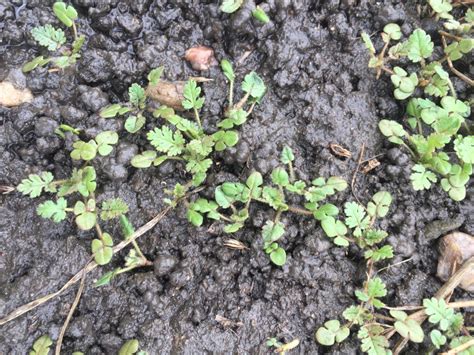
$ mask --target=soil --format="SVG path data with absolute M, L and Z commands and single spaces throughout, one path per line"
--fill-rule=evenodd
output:
M 79 31 L 88 36 L 78 65 L 56 74 L 40 68 L 24 76 L 20 67 L 41 51 L 28 33 L 35 26 L 47 23 L 59 24 L 51 10 L 53 1 L 13 0 L 0 2 L 0 81 L 9 78 L 16 86 L 29 88 L 35 96 L 33 101 L 15 108 L 0 108 L 0 184 L 14 186 L 30 173 L 49 170 L 58 178 L 67 177 L 74 165 L 69 156 L 72 140 L 59 138 L 53 132 L 58 123 L 65 123 L 84 130 L 85 138 L 107 129 L 120 132 L 120 143 L 110 157 L 97 159 L 94 164 L 99 174 L 98 200 L 120 196 L 130 205 L 130 220 L 139 227 L 163 209 L 164 188 L 187 179 L 175 163 L 139 171 L 129 166 L 130 158 L 146 145 L 145 132 L 157 124 L 151 116 L 141 134 L 129 135 L 123 128 L 123 119 L 100 119 L 97 112 L 105 105 L 127 99 L 127 87 L 134 82 L 145 84 L 148 70 L 164 64 L 166 80 L 185 80 L 190 76 L 205 76 L 215 80 L 202 85 L 207 101 L 201 115 L 209 131 L 222 116 L 228 86 L 218 66 L 198 73 L 182 58 L 191 46 L 205 45 L 213 48 L 217 59 L 230 58 L 235 64 L 247 51 L 251 53 L 236 69 L 239 80 L 253 69 L 264 78 L 269 92 L 240 131 L 239 146 L 218 155 L 218 168 L 209 176 L 203 196 L 212 196 L 213 186 L 227 179 L 237 179 L 255 169 L 265 174 L 278 165 L 279 152 L 285 143 L 294 149 L 296 174 L 302 179 L 339 175 L 351 181 L 362 143 L 366 148 L 366 157 L 377 156 L 382 164 L 367 175 L 359 174 L 354 192 L 363 203 L 381 188 L 390 191 L 395 198 L 390 213 L 380 224 L 387 231 L 396 256 L 389 264 L 410 260 L 379 273 L 389 289 L 385 302 L 390 305 L 419 304 L 423 298 L 432 296 L 443 283 L 436 277 L 438 233 L 429 224 L 441 220 L 443 232 L 455 229 L 474 234 L 472 184 L 463 203 L 453 203 L 438 186 L 426 192 L 413 192 L 409 182 L 411 163 L 408 155 L 385 141 L 376 126 L 381 118 L 400 119 L 404 109 L 392 96 L 392 87 L 387 77 L 377 80 L 367 66 L 368 56 L 359 36 L 360 32 L 377 33 L 387 22 L 399 22 L 405 35 L 421 25 L 435 36 L 436 22 L 419 18 L 415 2 L 354 0 L 307 1 L 270 0 L 260 3 L 273 21 L 262 26 L 249 15 L 255 0 L 247 0 L 239 12 L 230 16 L 219 11 L 217 1 L 162 0 L 110 1 L 72 0 L 80 15 Z M 207 223 L 197 230 L 186 221 L 184 208 L 178 208 L 138 241 L 142 249 L 155 266 L 120 275 L 108 286 L 94 289 L 91 280 L 122 264 L 125 250 L 108 265 L 89 274 L 84 294 L 68 328 L 63 345 L 64 354 L 79 350 L 87 354 L 115 354 L 124 341 L 135 337 L 150 354 L 266 353 L 265 339 L 273 336 L 287 342 L 297 337 L 302 341 L 294 353 L 357 353 L 358 345 L 354 335 L 345 344 L 329 348 L 317 346 L 313 332 L 326 320 L 338 317 L 344 309 L 355 302 L 354 291 L 363 283 L 365 266 L 362 253 L 356 248 L 342 249 L 328 241 L 315 221 L 291 214 L 283 218 L 288 230 L 282 242 L 289 257 L 284 267 L 275 267 L 264 253 L 259 230 L 272 211 L 259 205 L 252 207 L 250 222 L 235 236 L 250 248 L 239 252 L 222 246 L 226 237 L 218 224 Z M 45 197 L 32 200 L 17 193 L 0 196 L 0 316 L 4 316 L 19 306 L 58 289 L 89 260 L 92 232 L 78 232 L 71 220 L 56 224 L 36 216 L 35 208 Z M 72 290 L 0 328 L 0 354 L 26 354 L 35 339 L 46 333 L 56 340 L 76 292 Z M 331 154 L 328 144 L 338 143 L 353 152 L 352 159 L 342 160 Z M 218 315 L 243 324 L 228 328 L 214 320 Z M 332 200 L 338 205 L 353 199 L 349 189 Z M 116 223 L 108 223 L 103 228 L 120 238 Z M 454 78 L 462 99 L 468 94 L 463 83 Z M 454 298 L 473 296 L 456 290 Z

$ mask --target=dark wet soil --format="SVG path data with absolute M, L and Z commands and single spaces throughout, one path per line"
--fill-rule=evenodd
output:
M 134 82 L 144 83 L 149 70 L 164 64 L 168 80 L 184 80 L 189 76 L 205 75 L 215 80 L 202 86 L 207 99 L 203 115 L 206 127 L 213 127 L 222 114 L 227 92 L 225 78 L 217 67 L 198 74 L 183 59 L 185 50 L 199 44 L 214 48 L 217 59 L 228 58 L 236 62 L 249 50 L 250 56 L 236 69 L 239 77 L 254 69 L 263 76 L 270 90 L 242 130 L 238 147 L 219 156 L 219 170 L 236 178 L 255 168 L 265 174 L 278 164 L 279 151 L 285 143 L 295 149 L 297 174 L 302 180 L 335 174 L 351 180 L 361 144 L 365 144 L 368 157 L 380 154 L 380 166 L 367 175 L 359 175 L 355 193 L 364 202 L 380 189 L 389 190 L 395 198 L 390 213 L 382 225 L 389 233 L 396 256 L 391 263 L 410 260 L 380 273 L 390 291 L 385 299 L 389 305 L 417 304 L 440 288 L 442 282 L 436 278 L 437 242 L 428 224 L 441 219 L 468 233 L 474 233 L 472 188 L 465 201 L 456 205 L 437 186 L 428 192 L 414 192 L 409 185 L 410 159 L 405 153 L 385 143 L 376 126 L 380 118 L 401 118 L 403 108 L 393 99 L 388 78 L 377 81 L 367 66 L 367 54 L 358 36 L 362 30 L 375 34 L 388 22 L 399 22 L 405 35 L 423 22 L 426 29 L 436 25 L 418 17 L 414 2 L 354 0 L 304 1 L 270 0 L 260 3 L 273 21 L 260 26 L 249 14 L 255 0 L 247 0 L 243 10 L 230 16 L 220 12 L 216 1 L 162 0 L 110 1 L 72 0 L 80 15 L 79 31 L 88 37 L 80 64 L 62 73 L 50 73 L 40 68 L 25 76 L 20 72 L 21 64 L 39 54 L 28 32 L 32 27 L 47 23 L 58 24 L 51 10 L 52 1 L 22 0 L 0 1 L 0 77 L 30 88 L 36 96 L 33 102 L 11 109 L 0 108 L 0 184 L 15 185 L 28 174 L 46 170 L 65 178 L 74 167 L 68 155 L 71 142 L 62 140 L 53 133 L 57 123 L 67 123 L 93 135 L 105 129 L 119 130 L 121 143 L 111 156 L 96 161 L 100 182 L 97 198 L 123 197 L 131 207 L 130 219 L 139 227 L 164 207 L 162 189 L 186 178 L 170 164 L 141 171 L 131 168 L 128 161 L 146 142 L 144 134 L 132 136 L 122 129 L 123 120 L 101 119 L 96 112 L 106 104 L 126 99 L 128 85 Z M 338 317 L 343 309 L 354 302 L 354 290 L 363 283 L 365 263 L 359 250 L 337 248 L 326 239 L 315 222 L 303 217 L 286 216 L 287 232 L 283 242 L 289 256 L 283 268 L 273 267 L 262 250 L 259 229 L 270 211 L 256 205 L 246 228 L 236 235 L 251 249 L 237 252 L 221 245 L 225 236 L 209 222 L 197 230 L 187 223 L 183 208 L 171 213 L 153 230 L 139 240 L 140 247 L 155 266 L 117 277 L 110 286 L 94 289 L 89 281 L 62 345 L 65 354 L 79 349 L 87 354 L 115 354 L 125 339 L 137 338 L 149 353 L 266 353 L 265 340 L 273 336 L 285 341 L 300 337 L 301 343 L 295 353 L 356 353 L 358 344 L 354 339 L 339 347 L 321 348 L 314 342 L 314 332 L 326 319 Z M 78 232 L 69 220 L 57 225 L 36 216 L 35 209 L 42 198 L 32 201 L 15 193 L 0 197 L 0 316 L 61 286 L 88 261 L 92 233 Z M 0 328 L 0 354 L 25 354 L 39 335 L 49 334 L 55 341 L 75 295 L 73 290 Z M 327 144 L 336 142 L 353 152 L 353 159 L 342 161 L 332 155 Z M 122 264 L 123 252 L 107 268 L 90 273 L 88 281 Z M 214 319 L 218 315 L 243 324 L 239 327 L 225 328 Z M 347 191 L 334 200 L 339 204 L 354 197 Z M 217 172 L 207 180 L 210 186 L 224 177 Z M 104 227 L 119 236 L 113 223 Z M 148 118 L 148 128 L 154 127 L 154 119 Z M 462 90 L 463 84 L 455 80 L 455 85 Z

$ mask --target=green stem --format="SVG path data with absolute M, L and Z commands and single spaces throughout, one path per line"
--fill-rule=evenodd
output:
M 457 95 L 453 84 L 449 77 L 448 77 L 447 81 L 451 92 L 454 99 L 457 99 Z
M 132 241 L 132 244 L 137 253 L 144 262 L 147 261 L 148 261 L 146 257 L 143 254 L 136 241 L 134 241 L 136 240 Z
M 228 222 L 232 222 L 233 224 L 233 220 L 224 215 L 219 213 L 220 218 L 221 218 L 226 221 Z
M 229 88 L 229 107 L 231 108 L 233 105 L 233 95 L 234 85 L 234 81 L 230 81 Z
M 294 206 L 288 206 L 288 211 L 298 214 L 310 216 L 313 216 L 313 212 L 309 211 L 309 210 Z
M 290 182 L 292 182 L 293 183 L 295 179 L 295 175 L 292 162 L 290 161 L 289 160 L 288 165 L 290 178 Z
M 77 40 L 77 28 L 75 23 L 73 20 L 72 25 L 74 35 L 74 39 Z
M 275 224 L 279 222 L 281 215 L 282 212 L 284 212 L 280 209 L 278 209 L 275 216 L 274 221 Z
M 194 107 L 194 112 L 196 120 L 200 129 L 202 130 L 202 126 L 199 114 L 197 109 L 195 108 Z

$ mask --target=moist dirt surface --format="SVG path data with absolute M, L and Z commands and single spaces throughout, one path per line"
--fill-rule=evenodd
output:
M 121 141 L 110 156 L 93 161 L 98 173 L 97 200 L 121 196 L 130 206 L 129 218 L 137 227 L 147 222 L 166 206 L 164 189 L 189 178 L 178 163 L 166 163 L 159 167 L 140 170 L 130 167 L 130 159 L 147 146 L 145 133 L 159 123 L 150 115 L 140 134 L 131 135 L 123 129 L 124 118 L 101 119 L 97 112 L 107 104 L 128 100 L 127 87 L 135 82 L 146 84 L 147 72 L 163 64 L 167 80 L 185 80 L 190 76 L 205 76 L 214 80 L 201 85 L 207 101 L 201 113 L 206 131 L 211 131 L 222 117 L 228 86 L 218 66 L 198 73 L 183 59 L 186 49 L 198 45 L 213 47 L 217 60 L 227 58 L 236 64 L 237 82 L 253 69 L 266 81 L 268 92 L 241 130 L 237 147 L 218 154 L 201 196 L 211 198 L 216 184 L 245 177 L 255 168 L 267 177 L 278 164 L 279 153 L 285 144 L 294 149 L 296 176 L 308 181 L 319 176 L 339 175 L 351 181 L 361 147 L 365 143 L 365 158 L 376 156 L 382 164 L 367 174 L 359 174 L 353 192 L 365 204 L 377 190 L 389 190 L 395 198 L 389 214 L 379 225 L 387 230 L 395 256 L 389 264 L 409 260 L 379 273 L 389 289 L 384 301 L 391 306 L 420 304 L 421 300 L 434 294 L 443 283 L 436 277 L 438 231 L 457 228 L 465 233 L 474 233 L 472 184 L 463 203 L 453 203 L 437 185 L 428 192 L 414 192 L 408 180 L 412 164 L 408 155 L 386 142 L 376 127 L 381 118 L 401 119 L 404 107 L 392 97 L 392 85 L 386 76 L 378 80 L 367 67 L 368 55 L 359 37 L 362 30 L 375 35 L 389 22 L 399 23 L 405 36 L 420 25 L 436 37 L 436 21 L 418 16 L 415 2 L 351 0 L 307 1 L 271 0 L 257 3 L 268 12 L 272 22 L 262 26 L 250 16 L 255 0 L 247 0 L 241 10 L 230 16 L 219 11 L 217 1 L 163 0 L 110 1 L 72 0 L 79 13 L 78 31 L 87 37 L 79 64 L 60 73 L 39 69 L 25 75 L 20 72 L 23 63 L 42 53 L 28 32 L 35 26 L 51 23 L 60 26 L 52 11 L 52 1 L 26 0 L 0 1 L 0 79 L 31 90 L 35 99 L 16 108 L 0 108 L 0 184 L 14 186 L 29 174 L 49 170 L 58 178 L 68 177 L 74 165 L 69 156 L 72 140 L 59 138 L 53 131 L 62 122 L 83 130 L 83 137 L 93 137 L 102 130 L 117 130 Z M 81 299 L 64 338 L 63 353 L 81 351 L 87 354 L 115 354 L 126 340 L 136 338 L 149 354 L 268 353 L 264 340 L 272 336 L 286 342 L 298 337 L 302 341 L 294 353 L 355 353 L 359 351 L 355 334 L 341 346 L 321 347 L 314 340 L 315 330 L 327 320 L 339 317 L 343 310 L 355 302 L 354 292 L 365 279 L 365 262 L 359 248 L 338 248 L 327 239 L 314 219 L 288 214 L 283 218 L 287 231 L 281 243 L 289 256 L 284 267 L 274 267 L 262 250 L 261 227 L 275 212 L 265 206 L 254 204 L 245 228 L 234 235 L 250 249 L 242 251 L 231 250 L 222 245 L 226 237 L 220 224 L 208 222 L 196 229 L 187 222 L 183 206 L 171 212 L 152 230 L 137 241 L 154 266 L 117 276 L 109 286 L 94 288 L 92 280 L 122 264 L 126 250 L 115 256 L 111 264 L 90 273 Z M 15 192 L 0 196 L 0 317 L 28 302 L 58 289 L 89 261 L 93 232 L 79 232 L 71 219 L 58 224 L 36 216 L 36 206 L 48 196 L 32 200 Z M 0 327 L 0 354 L 26 354 L 35 339 L 46 333 L 56 341 L 77 289 L 72 287 L 65 294 Z M 337 143 L 352 151 L 352 158 L 343 161 L 331 154 L 328 144 Z M 349 188 L 331 201 L 339 206 L 354 199 Z M 119 227 L 113 222 L 102 226 L 120 241 Z M 467 97 L 464 85 L 454 78 L 461 99 Z M 227 327 L 215 320 L 218 315 L 237 324 Z M 430 228 L 432 221 L 442 220 L 442 227 Z M 473 296 L 456 290 L 454 298 Z M 412 346 L 411 351 L 418 353 L 422 348 Z M 374 36 L 377 46 L 382 46 L 378 36 Z

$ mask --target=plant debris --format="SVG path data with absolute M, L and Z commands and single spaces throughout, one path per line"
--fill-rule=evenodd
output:
M 15 88 L 13 84 L 9 82 L 5 81 L 0 83 L 0 106 L 12 107 L 18 106 L 24 103 L 31 102 L 33 98 L 33 96 L 30 90 L 25 88 L 26 89 L 19 89 Z
M 444 281 L 448 280 L 451 276 L 465 261 L 474 256 L 474 237 L 464 233 L 458 232 L 454 232 L 447 235 L 441 239 L 439 247 L 440 253 L 440 257 L 438 262 L 437 275 L 440 279 Z M 460 287 L 470 292 L 474 292 L 474 272 L 472 271 L 466 274 L 460 284 Z
M 335 143 L 330 143 L 329 146 L 330 149 L 333 154 L 340 157 L 345 158 L 350 158 L 352 155 L 352 153 L 348 150 L 340 145 Z
M 186 51 L 185 56 L 185 60 L 189 62 L 194 70 L 200 71 L 207 70 L 212 66 L 216 66 L 218 63 L 214 56 L 214 51 L 212 48 L 204 46 L 197 46 L 191 48 Z

